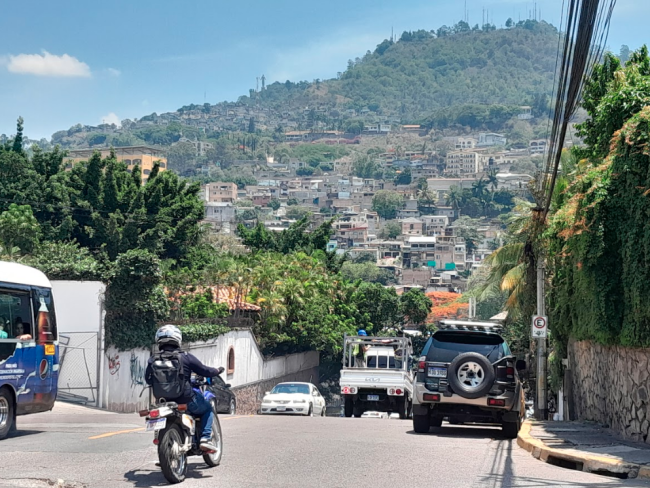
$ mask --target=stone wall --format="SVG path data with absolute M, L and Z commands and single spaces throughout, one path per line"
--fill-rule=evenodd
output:
M 237 414 L 247 415 L 256 414 L 259 410 L 264 393 L 271 390 L 277 383 L 294 381 L 299 382 L 309 382 L 317 384 L 319 376 L 319 367 L 312 368 L 289 374 L 280 377 L 268 379 L 239 387 L 233 388 L 237 402 Z
M 577 419 L 594 421 L 609 427 L 619 434 L 629 439 L 650 443 L 650 378 L 650 349 L 628 348 L 617 346 L 603 346 L 587 341 L 571 341 L 568 350 L 572 394 L 570 399 L 573 416 Z

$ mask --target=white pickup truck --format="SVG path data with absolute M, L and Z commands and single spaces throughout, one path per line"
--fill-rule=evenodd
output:
M 405 419 L 410 417 L 412 408 L 413 386 L 414 373 L 412 367 L 413 361 L 411 340 L 406 337 L 383 337 L 345 336 L 344 343 L 343 368 L 340 375 L 340 385 L 344 403 L 344 413 L 346 417 L 361 417 L 364 412 L 375 411 L 399 414 L 400 418 Z

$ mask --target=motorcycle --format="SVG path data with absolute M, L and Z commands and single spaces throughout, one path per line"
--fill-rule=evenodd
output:
M 202 456 L 205 463 L 210 467 L 215 467 L 219 465 L 223 451 L 223 440 L 221 428 L 213 400 L 215 395 L 206 387 L 210 382 L 210 378 L 192 377 L 193 390 L 198 394 L 202 394 L 213 407 L 212 443 L 217 447 L 217 451 L 207 452 L 200 450 L 200 434 L 198 430 L 199 420 L 187 412 L 187 405 L 180 405 L 174 402 L 161 402 L 139 413 L 141 417 L 146 417 L 146 431 L 155 433 L 153 443 L 158 446 L 159 465 L 167 481 L 174 484 L 183 482 L 187 473 L 189 456 Z

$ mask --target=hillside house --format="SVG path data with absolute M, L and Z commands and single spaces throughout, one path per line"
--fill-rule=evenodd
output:
M 215 182 L 213 183 L 209 183 L 203 186 L 204 196 L 204 200 L 207 202 L 211 202 L 234 203 L 237 199 L 238 186 L 234 183 L 226 182 Z
M 494 133 L 480 133 L 478 142 L 477 147 L 505 146 L 507 143 L 507 139 L 505 135 Z
M 411 217 L 401 220 L 400 219 L 401 229 L 401 235 L 408 236 L 421 236 L 423 233 L 423 221 L 416 218 Z

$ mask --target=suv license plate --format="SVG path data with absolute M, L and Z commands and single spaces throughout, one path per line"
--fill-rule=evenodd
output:
M 428 370 L 428 377 L 446 378 L 447 376 L 447 368 L 429 367 Z
M 146 424 L 146 431 L 157 431 L 165 428 L 166 424 L 166 418 L 161 418 L 163 419 L 148 420 Z
M 367 395 L 367 401 L 379 401 L 379 395 Z

